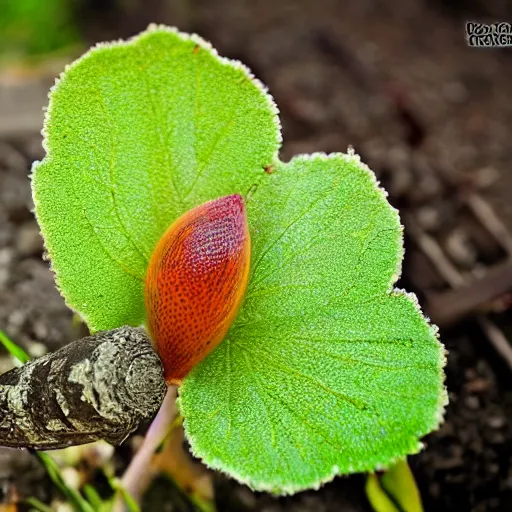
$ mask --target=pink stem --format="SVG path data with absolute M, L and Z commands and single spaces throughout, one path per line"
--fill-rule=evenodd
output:
M 169 431 L 170 426 L 176 417 L 177 413 L 175 405 L 177 394 L 177 390 L 176 386 L 169 386 L 168 390 L 161 407 L 150 426 L 140 448 L 131 461 L 121 480 L 121 485 L 133 498 L 139 504 L 145 490 L 149 484 L 153 475 L 150 467 L 153 456 L 156 450 L 162 442 Z M 116 501 L 114 512 L 121 512 L 125 509 L 122 497 Z

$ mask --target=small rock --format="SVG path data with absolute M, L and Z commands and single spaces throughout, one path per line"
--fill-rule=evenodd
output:
M 81 484 L 81 479 L 80 475 L 77 470 L 71 467 L 66 467 L 62 469 L 61 468 L 61 472 L 63 479 L 68 487 L 75 489 L 79 488 Z
M 493 474 L 497 474 L 499 471 L 499 465 L 495 463 L 492 463 L 488 465 L 486 469 L 487 469 L 488 473 Z
M 444 85 L 442 89 L 443 96 L 448 100 L 454 103 L 464 103 L 469 97 L 468 91 L 463 83 L 456 81 L 450 82 Z
M 466 268 L 471 268 L 475 265 L 477 258 L 476 252 L 466 232 L 457 228 L 452 231 L 446 240 L 445 245 L 447 251 L 454 261 Z
M 35 335 L 37 339 L 45 341 L 46 340 L 47 340 L 49 334 L 47 324 L 40 320 L 40 319 L 36 319 L 38 320 L 35 320 L 32 327 Z
M 0 267 L 0 289 L 2 289 L 6 286 L 9 279 L 9 271 L 5 268 Z
M 466 390 L 470 393 L 480 393 L 488 391 L 493 387 L 493 383 L 490 380 L 482 378 L 478 378 L 467 382 L 465 386 Z
M 72 506 L 68 503 L 64 503 L 57 501 L 56 501 L 52 503 L 52 510 L 55 510 L 55 512 L 73 512 L 74 510 Z
M 11 326 L 16 327 L 18 328 L 22 326 L 25 321 L 26 317 L 26 314 L 20 309 L 12 312 L 9 316 L 8 321 L 10 325 Z
M 18 253 L 23 257 L 38 255 L 42 253 L 43 249 L 43 241 L 37 225 L 32 220 L 23 224 L 18 231 L 16 238 L 16 248 Z
M 86 446 L 88 448 L 83 450 L 83 457 L 91 468 L 99 468 L 103 467 L 111 461 L 114 455 L 115 451 L 115 447 L 103 441 L 99 441 L 97 442 Z
M 439 211 L 434 208 L 430 206 L 425 206 L 417 209 L 417 218 L 418 222 L 424 230 L 429 231 L 433 231 L 437 230 L 440 226 L 441 222 Z
M 478 397 L 474 396 L 469 396 L 465 398 L 465 403 L 468 409 L 476 410 L 480 407 L 480 403 Z
M 461 446 L 456 445 L 451 448 L 451 454 L 445 457 L 436 459 L 435 464 L 436 468 L 442 470 L 451 470 L 460 467 L 464 465 L 463 454 L 463 450 Z
M 491 416 L 487 418 L 486 422 L 489 427 L 493 429 L 499 429 L 503 428 L 506 424 L 506 419 L 502 416 L 494 415 L 496 416 Z
M 4 248 L 0 249 L 0 269 L 3 268 L 7 268 L 10 264 L 13 258 L 13 253 L 12 249 L 8 248 Z
M 44 355 L 48 352 L 46 346 L 42 343 L 34 342 L 30 342 L 28 349 L 29 354 L 32 358 L 36 358 L 40 357 Z

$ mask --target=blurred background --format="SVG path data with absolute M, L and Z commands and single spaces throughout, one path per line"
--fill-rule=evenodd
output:
M 56 291 L 32 213 L 29 172 L 32 161 L 43 158 L 40 133 L 48 89 L 65 66 L 95 42 L 130 37 L 155 22 L 173 25 L 209 39 L 221 55 L 242 60 L 269 88 L 281 111 L 284 139 L 282 160 L 300 152 L 345 151 L 350 144 L 375 172 L 388 191 L 391 203 L 399 209 L 405 229 L 406 254 L 401 286 L 417 293 L 427 314 L 441 327 L 441 338 L 448 350 L 447 380 L 450 402 L 443 427 L 425 439 L 426 450 L 409 460 L 427 511 L 511 511 L 512 503 L 512 217 L 512 48 L 477 49 L 466 46 L 464 21 L 512 21 L 512 4 L 504 0 L 411 0 L 403 3 L 390 0 L 337 1 L 233 0 L 0 0 L 0 328 L 35 357 L 85 334 Z M 222 511 L 310 512 L 371 511 L 364 492 L 364 475 L 340 478 L 317 491 L 279 499 L 253 492 L 218 474 L 211 474 L 195 463 L 176 461 L 178 449 L 152 469 L 157 476 L 146 495 L 143 510 L 168 511 L 196 511 L 192 494 Z M 26 510 L 14 504 L 31 495 L 62 508 L 43 468 L 29 453 L 0 448 L 0 511 Z M 115 451 L 105 446 L 82 448 L 60 457 L 67 478 L 78 485 L 90 480 L 102 494 L 101 470 L 106 464 L 114 474 L 122 474 L 141 440 L 140 434 Z M 1 352 L 0 372 L 12 366 L 11 358 Z M 184 445 L 178 433 L 175 447 Z

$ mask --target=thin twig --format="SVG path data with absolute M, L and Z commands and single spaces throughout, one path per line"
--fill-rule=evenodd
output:
M 419 225 L 410 214 L 404 217 L 408 233 L 413 235 L 418 246 L 432 262 L 440 274 L 447 282 L 451 287 L 456 288 L 463 285 L 465 281 L 463 277 L 457 269 L 445 255 L 442 249 L 435 239 L 423 231 Z
M 492 301 L 497 299 L 512 290 L 512 262 L 490 271 L 482 277 L 474 280 L 463 286 L 445 292 L 428 294 L 427 298 L 428 302 L 428 308 L 432 321 L 437 324 L 443 326 L 452 324 L 464 317 L 483 311 Z
M 506 250 L 509 257 L 512 258 L 512 238 L 507 228 L 499 218 L 489 204 L 479 195 L 473 193 L 464 197 L 465 202 L 480 222 L 492 235 L 499 244 Z
M 512 348 L 508 340 L 497 326 L 484 315 L 478 315 L 477 320 L 480 326 L 496 350 L 509 366 L 512 370 Z
M 448 259 L 435 239 L 424 233 L 420 226 L 409 216 L 406 221 L 410 232 L 414 237 L 417 244 L 434 265 L 442 276 L 453 288 L 457 288 L 464 284 L 464 279 L 462 275 Z M 495 349 L 509 366 L 512 370 L 512 346 L 498 327 L 488 318 L 482 314 L 477 316 L 477 320 L 488 339 Z M 446 304 L 447 308 L 450 305 Z

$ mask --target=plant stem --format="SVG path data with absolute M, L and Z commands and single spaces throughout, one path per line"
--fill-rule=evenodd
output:
M 149 484 L 152 476 L 150 468 L 151 461 L 155 452 L 160 446 L 169 433 L 169 427 L 173 425 L 177 414 L 175 405 L 177 394 L 177 388 L 170 385 L 161 407 L 148 430 L 141 447 L 135 455 L 129 465 L 121 480 L 121 485 L 137 503 L 140 503 L 144 491 Z M 126 509 L 121 499 L 118 499 L 114 507 L 114 512 L 122 512 Z

